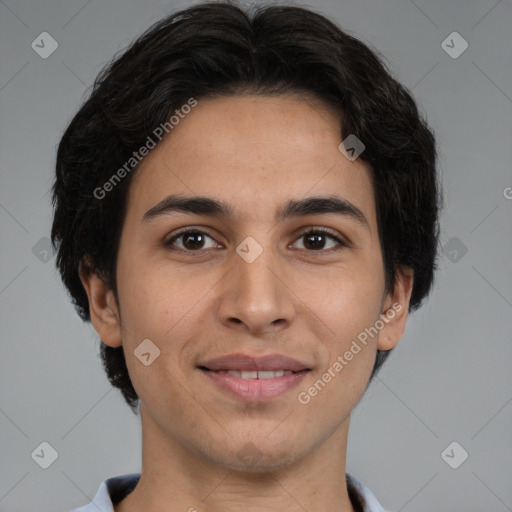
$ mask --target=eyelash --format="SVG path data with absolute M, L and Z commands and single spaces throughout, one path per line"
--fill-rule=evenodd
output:
M 163 245 L 171 250 L 185 252 L 196 256 L 201 256 L 206 249 L 190 250 L 173 247 L 174 242 L 185 235 L 190 234 L 200 234 L 205 235 L 213 239 L 207 232 L 197 229 L 187 228 L 177 233 L 163 244 Z M 349 247 L 348 245 L 330 230 L 324 227 L 313 227 L 315 228 L 310 228 L 306 231 L 301 233 L 297 238 L 296 241 L 308 235 L 317 234 L 325 235 L 334 240 L 343 248 Z M 340 248 L 336 249 L 332 248 L 326 250 L 322 249 L 316 250 L 301 249 L 311 253 L 330 253 L 333 251 L 340 250 Z

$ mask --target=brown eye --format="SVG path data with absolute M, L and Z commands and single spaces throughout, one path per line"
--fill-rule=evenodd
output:
M 328 252 L 333 249 L 333 246 L 326 248 L 326 240 L 330 239 L 335 242 L 334 247 L 339 246 L 346 247 L 347 245 L 339 238 L 329 230 L 325 228 L 313 228 L 304 233 L 301 234 L 298 240 L 303 239 L 305 240 L 303 244 L 305 250 L 309 251 Z
M 199 253 L 205 250 L 218 247 L 218 245 L 212 237 L 203 231 L 196 229 L 186 229 L 176 234 L 163 244 L 164 246 L 177 251 L 182 251 L 192 253 Z M 312 228 L 301 234 L 297 240 L 304 239 L 303 248 L 298 248 L 310 252 L 317 252 L 322 253 L 336 251 L 336 246 L 341 247 L 347 247 L 347 244 L 342 241 L 338 236 L 326 228 Z M 206 245 L 209 238 L 212 242 L 208 248 Z M 180 244 L 176 243 L 180 240 Z
M 164 246 L 174 249 L 177 241 L 181 239 L 182 247 L 178 247 L 178 250 L 182 250 L 192 252 L 196 252 L 202 249 L 205 249 L 204 245 L 207 239 L 214 240 L 209 235 L 202 231 L 194 229 L 195 230 L 190 229 L 181 232 L 177 234 L 167 241 L 165 242 Z M 215 244 L 213 246 L 205 248 L 214 248 Z

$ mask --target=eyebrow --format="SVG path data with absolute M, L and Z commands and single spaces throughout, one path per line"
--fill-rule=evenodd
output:
M 369 223 L 362 211 L 349 201 L 340 196 L 312 197 L 296 200 L 290 200 L 278 209 L 275 216 L 276 221 L 310 215 L 327 214 L 332 213 L 344 216 L 354 220 L 369 229 Z M 228 203 L 206 196 L 186 196 L 174 194 L 168 196 L 147 211 L 142 218 L 142 222 L 147 222 L 157 217 L 176 212 L 181 212 L 199 215 L 216 216 L 224 218 L 234 217 L 235 212 Z

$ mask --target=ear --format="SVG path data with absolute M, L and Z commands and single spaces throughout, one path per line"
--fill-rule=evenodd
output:
M 80 261 L 79 270 L 79 276 L 87 294 L 89 305 L 89 310 L 92 323 L 102 342 L 111 347 L 117 347 L 122 345 L 121 331 L 118 311 L 113 291 L 107 286 L 102 278 L 94 271 Z
M 412 269 L 405 267 L 399 270 L 393 294 L 388 294 L 383 302 L 382 312 L 380 317 L 384 325 L 379 334 L 379 338 L 377 348 L 384 351 L 390 350 L 396 346 L 400 340 L 404 332 L 408 316 L 409 304 L 412 291 L 414 277 Z

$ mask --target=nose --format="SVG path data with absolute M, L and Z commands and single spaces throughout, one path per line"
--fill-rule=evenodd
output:
M 261 254 L 251 262 L 251 258 L 246 259 L 237 253 L 233 253 L 231 269 L 221 283 L 221 292 L 219 310 L 220 321 L 230 328 L 261 336 L 266 334 L 273 335 L 291 324 L 296 313 L 296 296 L 293 291 L 284 263 L 270 246 L 266 245 Z

